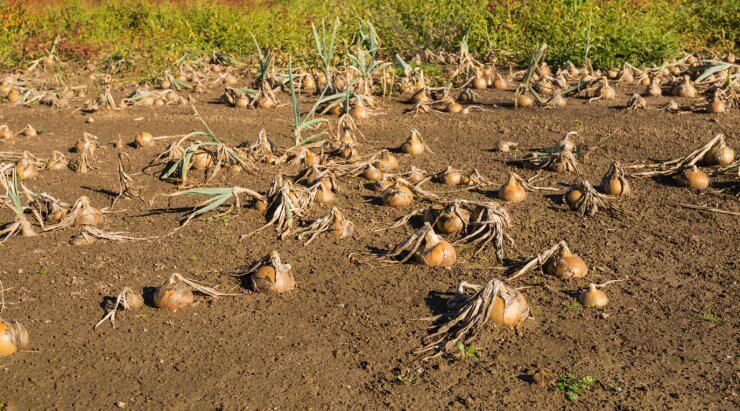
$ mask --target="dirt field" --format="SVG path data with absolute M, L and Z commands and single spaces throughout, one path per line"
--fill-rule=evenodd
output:
M 529 257 L 563 239 L 592 269 L 587 279 L 567 283 L 533 273 L 516 280 L 533 310 L 520 335 L 509 329 L 490 327 L 474 342 L 479 361 L 450 356 L 419 364 L 410 353 L 419 346 L 429 324 L 416 319 L 439 313 L 444 297 L 460 279 L 481 284 L 503 273 L 491 250 L 473 260 L 471 248 L 458 248 L 460 259 L 453 269 L 433 269 L 415 264 L 376 267 L 349 262 L 349 253 L 390 246 L 409 234 L 411 227 L 373 233 L 408 211 L 377 205 L 358 179 L 342 177 L 336 206 L 356 225 L 354 238 L 338 241 L 323 235 L 307 247 L 293 238 L 280 242 L 271 228 L 242 243 L 238 237 L 264 224 L 264 215 L 250 208 L 225 221 L 196 220 L 173 236 L 146 242 L 100 242 L 85 247 L 68 244 L 76 229 L 58 231 L 31 238 L 14 237 L 0 247 L 0 273 L 9 305 L 1 316 L 21 320 L 30 331 L 30 350 L 0 360 L 0 402 L 19 408 L 107 409 L 122 406 L 134 409 L 293 408 L 561 408 L 575 405 L 552 388 L 532 381 L 534 370 L 594 377 L 598 383 L 581 393 L 578 408 L 623 408 L 732 409 L 738 407 L 737 308 L 740 218 L 675 207 L 675 203 L 701 204 L 738 211 L 738 197 L 678 187 L 669 180 L 632 180 L 635 195 L 618 203 L 627 216 L 601 214 L 585 220 L 560 203 L 560 196 L 531 192 L 525 203 L 507 205 L 513 220 L 507 258 Z M 626 164 L 679 157 L 706 143 L 717 133 L 724 133 L 737 151 L 738 110 L 725 115 L 670 114 L 655 110 L 621 111 L 632 90 L 620 88 L 617 101 L 588 104 L 573 99 L 565 109 L 512 110 L 510 92 L 483 91 L 484 111 L 467 115 L 435 114 L 403 117 L 404 104 L 385 101 L 381 115 L 359 125 L 371 142 L 361 145 L 362 155 L 398 145 L 417 127 L 434 153 L 412 158 L 399 155 L 402 171 L 413 165 L 435 173 L 450 165 L 468 172 L 474 168 L 501 184 L 512 167 L 504 162 L 512 156 L 493 151 L 499 139 L 518 141 L 520 150 L 551 145 L 568 131 L 579 130 L 583 176 L 597 184 L 613 159 Z M 53 148 L 66 153 L 85 130 L 101 139 L 96 171 L 80 176 L 71 171 L 43 172 L 27 186 L 37 192 L 46 191 L 69 203 L 86 194 L 98 208 L 108 206 L 117 189 L 115 141 L 120 134 L 127 141 L 144 129 L 156 135 L 181 134 L 203 128 L 186 105 L 95 113 L 92 125 L 78 110 L 16 107 L 0 105 L 0 121 L 17 131 L 29 124 L 46 133 L 1 148 L 47 156 Z M 107 324 L 93 332 L 93 326 L 105 313 L 100 303 L 126 285 L 139 289 L 161 285 L 173 271 L 241 295 L 211 300 L 197 296 L 197 306 L 172 312 L 146 306 L 135 312 L 120 312 L 115 330 Z M 290 145 L 290 105 L 268 111 L 237 109 L 207 102 L 217 95 L 198 96 L 198 112 L 225 143 L 253 142 L 262 127 L 281 148 Z M 180 212 L 152 212 L 167 207 L 167 199 L 159 196 L 151 210 L 137 201 L 121 200 L 101 227 L 137 236 L 162 235 L 175 228 L 183 212 L 198 202 L 199 198 L 175 198 L 170 204 Z M 297 289 L 275 297 L 249 292 L 235 275 L 274 249 L 296 270 Z M 581 308 L 570 293 L 589 284 L 630 276 L 605 288 L 612 302 L 603 310 Z M 278 167 L 261 165 L 259 173 L 244 173 L 213 185 L 249 187 L 264 192 Z M 138 174 L 133 177 L 147 199 L 176 189 L 152 175 Z M 137 172 L 167 146 L 163 142 L 148 150 L 127 149 Z M 547 172 L 539 185 L 572 184 L 577 176 Z M 443 194 L 443 198 L 493 199 L 494 190 Z M 443 192 L 450 189 L 433 183 L 429 190 Z M 4 209 L 0 221 L 12 221 L 12 215 Z M 533 176 L 532 170 L 516 170 L 525 177 Z M 329 208 L 314 206 L 316 217 Z M 651 107 L 669 99 L 652 98 Z

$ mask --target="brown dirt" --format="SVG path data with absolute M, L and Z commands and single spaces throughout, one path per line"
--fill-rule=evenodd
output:
M 579 404 L 589 408 L 737 408 L 737 298 L 739 218 L 674 207 L 678 201 L 738 210 L 737 199 L 727 195 L 695 192 L 663 180 L 634 180 L 634 196 L 618 203 L 629 217 L 615 218 L 603 212 L 587 220 L 564 208 L 555 197 L 532 192 L 525 203 L 511 205 L 513 246 L 506 251 L 509 259 L 532 255 L 564 238 L 592 269 L 588 279 L 564 283 L 532 273 L 515 282 L 515 286 L 548 284 L 523 290 L 533 310 L 520 336 L 510 330 L 490 327 L 475 341 L 479 362 L 452 357 L 414 364 L 408 354 L 419 345 L 428 324 L 414 320 L 437 313 L 441 297 L 460 280 L 482 283 L 501 274 L 491 250 L 472 261 L 470 249 L 459 249 L 461 259 L 453 269 L 432 269 L 413 264 L 384 267 L 351 264 L 347 254 L 397 242 L 411 231 L 409 227 L 378 235 L 369 229 L 387 224 L 407 211 L 375 205 L 357 180 L 344 178 L 336 206 L 357 226 L 355 238 L 339 241 L 323 236 L 306 248 L 294 238 L 279 242 L 272 230 L 241 243 L 238 236 L 262 225 L 264 216 L 249 208 L 224 223 L 198 219 L 172 237 L 148 242 L 104 243 L 78 247 L 67 244 L 75 229 L 49 233 L 36 238 L 13 238 L 1 247 L 0 273 L 10 305 L 1 315 L 27 324 L 31 341 L 30 350 L 0 360 L 0 402 L 24 408 L 109 408 L 119 401 L 131 408 L 416 408 L 463 407 L 560 408 L 570 404 L 561 393 L 530 381 L 534 369 L 593 376 L 599 383 L 581 394 Z M 582 162 L 583 175 L 596 184 L 613 159 L 625 164 L 682 156 L 723 131 L 738 150 L 734 132 L 740 128 L 737 109 L 723 116 L 620 110 L 630 93 L 621 89 L 619 101 L 585 105 L 580 99 L 559 110 L 511 110 L 511 93 L 485 92 L 486 111 L 467 115 L 400 116 L 406 105 L 385 103 L 382 114 L 360 126 L 371 142 L 360 146 L 363 154 L 400 144 L 412 128 L 418 128 L 435 153 L 400 162 L 436 172 L 449 165 L 468 171 L 475 169 L 501 183 L 507 174 L 506 155 L 492 151 L 498 138 L 517 141 L 522 149 L 549 145 L 569 130 L 577 130 L 591 153 Z M 127 141 L 143 129 L 158 135 L 183 133 L 203 128 L 186 106 L 96 113 L 92 125 L 78 111 L 0 106 L 0 121 L 19 131 L 27 123 L 47 132 L 40 136 L 0 148 L 46 155 L 54 148 L 66 152 L 85 130 L 98 135 L 104 144 L 95 171 L 81 176 L 68 171 L 43 173 L 28 186 L 71 202 L 84 193 L 99 207 L 107 206 L 117 187 L 114 142 L 119 134 Z M 139 289 L 161 285 L 173 271 L 243 295 L 212 300 L 197 297 L 198 305 L 174 312 L 145 307 L 136 312 L 121 312 L 116 329 L 106 325 L 93 332 L 93 325 L 104 313 L 100 302 L 126 285 Z M 196 107 L 218 136 L 232 144 L 254 139 L 263 126 L 279 146 L 289 146 L 289 106 L 269 111 L 240 110 L 202 102 Z M 279 297 L 248 293 L 232 274 L 275 249 L 294 267 L 299 287 Z M 179 213 L 151 213 L 136 201 L 122 200 L 102 227 L 139 236 L 162 234 L 177 226 Z M 607 286 L 611 302 L 605 310 L 582 309 L 568 293 L 588 284 L 630 276 L 631 280 Z M 263 165 L 257 174 L 242 174 L 217 185 L 238 185 L 264 191 L 277 168 Z M 148 174 L 134 176 L 147 198 L 176 189 Z M 167 145 L 162 143 L 150 150 L 126 149 L 138 170 Z M 577 177 L 547 172 L 541 185 L 573 182 Z M 490 200 L 493 192 L 468 192 L 453 196 Z M 193 206 L 196 198 L 176 198 L 172 207 Z M 7 210 L 0 212 L 0 221 L 11 221 Z M 155 209 L 168 204 L 159 196 Z M 657 97 L 650 105 L 668 101 Z M 707 321 L 710 314 L 722 321 Z

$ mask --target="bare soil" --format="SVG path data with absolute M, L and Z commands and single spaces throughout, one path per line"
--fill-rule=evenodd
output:
M 292 408 L 560 408 L 574 405 L 550 385 L 534 382 L 535 370 L 594 377 L 598 383 L 580 393 L 579 408 L 624 408 L 732 409 L 738 407 L 738 291 L 740 218 L 676 207 L 675 203 L 699 204 L 738 211 L 738 198 L 724 193 L 692 191 L 665 179 L 633 180 L 634 195 L 618 202 L 625 215 L 602 213 L 586 220 L 564 207 L 558 195 L 530 193 L 527 202 L 506 206 L 514 218 L 507 258 L 529 257 L 563 239 L 590 265 L 589 278 L 565 283 L 534 272 L 517 280 L 533 310 L 521 333 L 491 326 L 474 342 L 479 361 L 450 356 L 418 363 L 410 353 L 420 345 L 429 324 L 416 319 L 440 313 L 446 296 L 460 279 L 481 284 L 503 273 L 491 250 L 472 260 L 472 249 L 458 248 L 460 259 L 452 269 L 434 269 L 415 264 L 387 266 L 357 265 L 348 260 L 349 253 L 388 247 L 409 234 L 411 226 L 378 234 L 371 231 L 410 211 L 381 206 L 357 178 L 342 178 L 336 206 L 357 226 L 354 238 L 338 241 L 324 235 L 306 247 L 293 238 L 281 242 L 271 229 L 240 243 L 238 237 L 264 224 L 264 215 L 249 208 L 227 220 L 197 219 L 172 236 L 146 242 L 100 242 L 85 247 L 68 244 L 76 229 L 51 232 L 35 238 L 14 238 L 0 246 L 0 275 L 8 304 L 1 316 L 22 321 L 30 332 L 30 350 L 0 359 L 0 404 L 26 408 L 107 409 L 120 402 L 133 409 Z M 504 161 L 533 147 L 550 146 L 569 130 L 578 130 L 582 175 L 596 185 L 614 159 L 626 164 L 681 157 L 723 132 L 737 151 L 738 110 L 722 115 L 664 113 L 658 110 L 622 110 L 632 90 L 622 88 L 616 101 L 591 103 L 573 99 L 565 109 L 513 110 L 511 92 L 486 91 L 482 96 L 484 111 L 463 115 L 441 114 L 401 115 L 408 105 L 386 100 L 379 115 L 359 125 L 370 141 L 359 148 L 363 154 L 398 145 L 417 127 L 435 154 L 400 158 L 402 171 L 413 165 L 435 173 L 448 165 L 467 171 L 477 170 L 501 184 L 512 167 Z M 46 156 L 54 149 L 67 152 L 86 130 L 101 138 L 96 170 L 80 176 L 71 171 L 43 172 L 27 186 L 35 191 L 46 191 L 69 203 L 86 194 L 98 208 L 108 206 L 117 189 L 115 141 L 120 134 L 127 142 L 141 130 L 164 136 L 203 129 L 188 106 L 100 111 L 90 125 L 78 110 L 0 105 L 0 121 L 17 131 L 29 123 L 45 133 L 0 148 Z M 172 312 L 146 306 L 135 312 L 120 312 L 115 330 L 107 324 L 93 332 L 93 326 L 104 314 L 104 297 L 117 294 L 125 285 L 146 291 L 163 283 L 173 271 L 240 295 L 212 300 L 198 296 L 196 306 Z M 267 111 L 236 109 L 209 102 L 217 95 L 198 96 L 197 111 L 223 141 L 232 144 L 254 140 L 262 127 L 281 148 L 291 145 L 289 105 Z M 122 199 L 101 227 L 138 236 L 163 235 L 176 227 L 181 216 L 200 199 L 157 197 L 152 207 Z M 296 271 L 297 289 L 277 297 L 249 292 L 235 274 L 275 249 Z M 604 310 L 580 308 L 572 294 L 588 284 L 627 277 L 631 280 L 607 286 L 610 303 Z M 278 167 L 261 165 L 258 172 L 217 179 L 213 186 L 246 186 L 264 192 Z M 147 199 L 176 189 L 152 175 L 137 174 L 133 177 Z M 149 149 L 125 148 L 138 172 L 168 144 Z M 446 198 L 494 199 L 494 190 L 450 193 L 446 186 L 429 185 Z M 578 176 L 545 172 L 539 185 L 570 184 Z M 518 141 L 520 150 L 509 155 L 494 151 L 498 139 Z M 654 107 L 669 100 L 654 97 L 648 101 Z M 0 221 L 13 221 L 10 212 L 3 210 Z M 315 215 L 323 215 L 330 207 L 315 206 Z M 527 179 L 534 172 L 515 169 Z

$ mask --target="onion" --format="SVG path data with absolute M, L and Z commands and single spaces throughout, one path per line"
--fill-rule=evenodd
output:
M 291 265 L 282 263 L 279 255 L 276 251 L 272 251 L 269 257 L 263 258 L 260 266 L 252 270 L 249 274 L 249 281 L 250 287 L 254 292 L 279 293 L 290 291 L 294 289 L 296 284 Z
M 383 173 L 371 164 L 368 164 L 364 169 L 361 175 L 363 178 L 370 182 L 375 182 L 380 181 L 383 177 Z
M 696 97 L 697 93 L 696 89 L 692 83 L 688 75 L 684 75 L 683 79 L 673 90 L 673 94 L 676 96 L 688 98 L 692 98 Z
M 186 307 L 192 304 L 194 300 L 194 296 L 191 287 L 186 284 L 173 275 L 168 280 L 164 285 L 157 287 L 153 296 L 153 300 L 155 307 L 163 309 L 178 309 Z
M 504 201 L 511 202 L 523 202 L 526 198 L 526 193 L 522 185 L 518 182 L 517 177 L 514 173 L 512 173 L 506 183 L 499 189 L 497 194 L 498 198 Z
M 412 191 L 407 187 L 396 181 L 393 185 L 384 190 L 381 197 L 383 204 L 393 207 L 406 207 L 413 204 L 414 198 Z
M 0 125 L 0 139 L 6 142 L 11 141 L 16 139 L 14 134 L 7 125 L 3 124 L 4 125 Z
M 87 196 L 82 196 L 78 199 L 80 206 L 80 210 L 75 219 L 75 226 L 97 226 L 101 222 L 102 216 L 101 211 L 91 205 L 89 200 Z
M 20 132 L 23 136 L 28 137 L 36 137 L 38 134 L 37 130 L 29 124 Z
M 454 169 L 449 165 L 445 170 L 437 176 L 438 182 L 451 186 L 456 186 L 462 183 L 463 177 L 462 173 Z
M 29 339 L 27 330 L 20 322 L 13 320 L 5 320 L 0 317 L 0 357 L 8 356 L 27 347 Z
M 376 168 L 383 172 L 389 172 L 395 170 L 398 166 L 398 161 L 395 156 L 394 156 L 387 150 L 383 150 L 380 155 L 378 159 L 376 160 L 374 164 Z
M 320 184 L 316 191 L 315 200 L 320 203 L 328 204 L 333 202 L 336 197 L 332 190 L 332 185 L 329 178 L 325 177 L 320 180 Z
M 15 168 L 16 174 L 18 179 L 22 181 L 32 179 L 36 177 L 37 173 L 37 169 L 35 165 L 33 160 L 28 158 L 23 158 L 16 163 Z
M 523 294 L 514 289 L 510 289 L 502 283 L 499 286 L 499 293 L 495 296 L 495 300 L 489 309 L 488 316 L 493 323 L 500 326 L 516 327 L 522 324 L 529 315 L 529 306 Z
M 192 155 L 192 165 L 194 169 L 199 170 L 204 170 L 208 168 L 211 164 L 212 156 L 207 152 L 199 149 Z
M 500 139 L 497 144 L 497 148 L 499 152 L 507 153 L 511 151 L 514 147 L 518 146 L 518 143 L 514 142 L 506 141 Z
M 424 265 L 432 266 L 451 267 L 456 262 L 457 256 L 454 248 L 446 241 L 440 237 L 430 228 L 426 233 L 424 239 L 425 243 L 425 247 L 420 254 L 419 258 Z
M 426 178 L 426 177 L 423 171 L 413 166 L 412 166 L 409 172 L 405 175 L 407 179 L 411 182 L 415 184 L 419 183 Z
M 631 70 L 628 67 L 624 66 L 621 71 L 619 76 L 619 80 L 626 83 L 633 83 L 634 81 L 634 77 Z
M 470 213 L 461 207 L 455 201 L 444 208 L 438 216 L 434 220 L 435 222 L 434 227 L 439 233 L 455 235 L 463 231 L 467 224 L 470 218 Z M 425 220 L 428 221 L 430 216 L 425 214 Z
M 349 113 L 353 119 L 358 120 L 364 120 L 369 118 L 370 114 L 368 110 L 362 101 L 358 99 L 355 105 L 351 108 Z
M 493 82 L 493 88 L 499 90 L 504 90 L 508 88 L 508 86 L 506 82 L 503 78 L 500 73 L 497 73 Z
M 568 247 L 564 245 L 559 250 L 558 255 L 552 257 L 548 260 L 543 269 L 546 274 L 553 276 L 562 280 L 574 278 L 582 278 L 586 276 L 588 272 L 588 268 L 581 258 L 576 255 L 572 254 Z
M 261 109 L 270 109 L 274 108 L 276 104 L 275 103 L 272 98 L 261 96 L 257 99 L 257 106 Z
M 240 108 L 244 108 L 248 107 L 250 103 L 249 99 L 243 96 L 242 96 L 235 98 L 233 105 L 236 107 Z
M 529 96 L 525 94 L 521 94 L 515 98 L 515 107 L 532 107 L 534 104 L 534 100 Z
M 711 148 L 703 157 L 703 163 L 708 166 L 712 166 L 716 165 L 723 166 L 728 166 L 734 161 L 735 157 L 735 151 L 731 148 L 722 140 L 720 143 Z
M 387 178 L 383 175 L 380 180 L 377 181 L 372 184 L 371 189 L 374 191 L 379 192 L 383 192 L 394 184 L 391 180 Z
M 607 173 L 602 180 L 601 185 L 602 191 L 606 194 L 614 196 L 621 196 L 630 193 L 631 189 L 623 170 L 618 162 L 614 162 Z
M 7 99 L 9 103 L 13 103 L 17 102 L 20 98 L 21 97 L 20 92 L 16 89 L 11 89 L 7 96 Z
M 577 209 L 580 200 L 584 194 L 584 187 L 580 184 L 572 184 L 564 196 L 564 201 L 573 209 Z
M 306 92 L 310 94 L 311 94 L 317 91 L 316 82 L 313 77 L 309 74 L 307 74 L 303 79 L 301 85 L 302 89 Z
M 154 145 L 154 138 L 152 134 L 148 132 L 144 131 L 136 135 L 134 139 L 134 145 L 138 148 L 149 147 Z
M 477 90 L 482 90 L 487 88 L 488 84 L 487 80 L 481 75 L 479 74 L 472 78 L 472 87 Z
M 46 165 L 46 169 L 53 171 L 59 171 L 64 169 L 68 167 L 68 163 L 66 158 L 62 154 L 57 151 L 53 151 Z
M 646 91 L 646 96 L 653 97 L 657 97 L 662 95 L 662 91 L 660 85 L 660 78 L 658 77 L 654 77 L 651 81 Z
M 431 98 L 427 92 L 425 88 L 422 88 L 418 90 L 412 95 L 411 102 L 417 104 L 428 104 L 431 102 Z
M 684 170 L 680 177 L 680 181 L 685 185 L 692 188 L 700 190 L 707 189 L 705 188 L 709 187 L 710 181 L 708 175 L 703 171 L 699 169 L 695 166 L 693 166 L 685 170 Z
M 462 110 L 464 110 L 462 105 L 458 103 L 453 101 L 448 104 L 444 107 L 444 111 L 448 112 L 449 113 L 459 113 L 464 111 Z
M 720 113 L 724 113 L 726 110 L 726 106 L 724 102 L 718 97 L 715 96 L 707 106 L 706 110 L 710 113 L 715 114 Z
M 591 283 L 588 288 L 582 291 L 579 295 L 578 299 L 581 304 L 586 307 L 603 307 L 608 304 L 609 300 L 604 291 L 598 289 L 596 284 Z
M 222 81 L 224 85 L 228 86 L 232 86 L 236 85 L 238 81 L 237 78 L 230 74 L 227 74 L 223 79 Z
M 407 154 L 414 155 L 419 155 L 423 153 L 427 148 L 419 132 L 415 129 L 411 131 L 410 135 L 405 142 L 401 145 L 399 149 L 403 152 Z
M 6 98 L 12 89 L 13 88 L 9 85 L 4 83 L 2 84 L 0 84 L 0 98 Z

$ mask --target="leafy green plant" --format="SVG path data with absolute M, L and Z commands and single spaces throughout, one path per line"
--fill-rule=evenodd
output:
M 324 132 L 315 133 L 307 137 L 303 137 L 303 132 L 310 130 L 314 130 L 321 125 L 329 121 L 324 118 L 313 118 L 319 107 L 331 99 L 324 96 L 329 87 L 324 88 L 321 94 L 308 113 L 301 115 L 301 111 L 300 102 L 295 87 L 295 83 L 291 60 L 289 60 L 288 67 L 288 77 L 289 89 L 291 97 L 291 103 L 293 110 L 293 122 L 294 148 L 298 147 L 314 145 L 319 145 L 324 141 L 318 141 Z
M 468 360 L 477 361 L 480 359 L 476 352 L 476 349 L 473 344 L 466 345 L 461 341 L 457 343 L 456 347 L 460 352 L 460 358 L 463 360 Z
M 722 324 L 723 324 L 727 321 L 723 318 L 724 317 L 718 316 L 710 312 L 702 312 L 700 316 L 703 320 L 710 322 L 717 325 Z
M 566 399 L 573 401 L 578 401 L 583 392 L 596 383 L 596 381 L 593 376 L 588 375 L 583 377 L 579 377 L 574 374 L 565 374 L 560 376 L 553 386 L 556 392 L 562 392 Z

